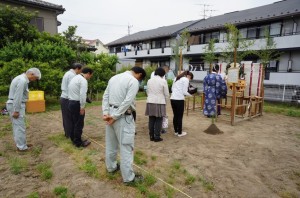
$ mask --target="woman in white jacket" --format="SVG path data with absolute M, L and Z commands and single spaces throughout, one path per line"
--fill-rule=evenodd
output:
M 172 88 L 171 100 L 171 104 L 174 116 L 173 119 L 173 123 L 175 134 L 176 136 L 181 137 L 186 135 L 187 133 L 186 132 L 182 132 L 182 122 L 184 110 L 184 102 L 185 96 L 190 96 L 192 95 L 188 93 L 189 81 L 193 79 L 193 73 L 189 71 L 184 71 L 184 72 L 177 76 L 173 83 Z
M 157 68 L 155 71 L 155 76 L 148 80 L 147 85 L 147 103 L 145 115 L 149 117 L 149 121 L 148 125 L 149 129 L 150 140 L 156 142 L 157 142 L 164 140 L 160 137 L 161 133 L 163 117 L 166 116 L 166 103 L 169 97 L 169 91 L 168 87 L 167 82 L 164 77 L 166 71 L 162 68 Z

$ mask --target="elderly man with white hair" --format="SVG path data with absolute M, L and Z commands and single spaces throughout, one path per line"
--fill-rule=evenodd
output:
M 12 81 L 10 85 L 8 100 L 6 103 L 6 106 L 10 116 L 12 124 L 14 140 L 17 146 L 17 150 L 23 152 L 28 150 L 31 145 L 27 144 L 26 139 L 25 113 L 25 105 L 28 98 L 28 83 L 34 81 L 41 79 L 41 73 L 39 69 L 35 68 L 30 68 L 24 73 L 15 77 Z

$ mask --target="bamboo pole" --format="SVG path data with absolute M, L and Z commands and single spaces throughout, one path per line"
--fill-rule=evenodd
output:
M 262 72 L 261 87 L 261 92 L 260 96 L 262 97 L 262 103 L 261 103 L 259 111 L 260 111 L 260 115 L 263 115 L 264 98 L 264 86 L 265 72 L 265 66 L 266 65 L 262 64 Z
M 182 70 L 182 61 L 183 63 L 182 56 L 182 49 L 180 49 L 180 55 L 179 68 L 179 72 L 178 73 L 180 74 Z
M 231 125 L 233 126 L 235 123 L 235 117 L 236 101 L 236 83 L 233 83 L 232 89 L 232 93 L 231 108 Z M 237 49 L 235 46 L 234 51 L 234 68 L 236 68 L 236 59 L 237 53 Z

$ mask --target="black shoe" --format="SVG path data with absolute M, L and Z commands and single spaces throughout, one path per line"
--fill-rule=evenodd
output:
M 86 147 L 92 143 L 88 140 L 84 140 L 86 141 L 83 141 L 81 145 L 82 147 Z
M 152 136 L 150 136 L 150 141 L 154 141 L 154 137 Z
M 164 134 L 168 132 L 164 129 L 162 129 L 161 132 L 161 134 Z
M 158 142 L 163 141 L 163 139 L 159 137 L 160 138 L 154 138 L 154 142 Z
M 128 186 L 136 186 L 138 184 L 143 182 L 144 181 L 144 177 L 142 175 L 138 174 L 136 174 L 134 179 L 133 180 L 129 182 L 125 182 L 125 185 Z
M 113 174 L 114 174 L 120 170 L 120 166 L 117 162 L 117 166 L 115 170 L 111 172 L 108 173 Z
M 75 144 L 75 146 L 79 148 L 82 147 L 86 147 L 91 144 L 91 142 L 87 140 L 85 140 L 80 143 L 82 144 Z

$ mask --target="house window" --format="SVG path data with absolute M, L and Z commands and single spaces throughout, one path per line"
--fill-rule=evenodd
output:
M 256 38 L 256 27 L 251 27 L 247 29 L 247 38 Z
M 117 53 L 121 52 L 122 51 L 121 46 L 119 46 L 115 48 L 115 51 Z M 123 47 L 122 47 L 123 48 Z M 123 50 L 124 50 L 124 49 Z
M 244 39 L 247 38 L 247 28 L 243 28 L 239 30 L 241 37 L 242 38 Z
M 161 48 L 168 47 L 167 42 L 166 40 L 155 40 L 157 41 L 152 41 L 152 49 L 156 49 Z
M 278 23 L 272 23 L 270 26 L 270 36 L 280 36 L 281 34 L 281 28 L 282 24 L 280 22 Z
M 227 40 L 227 33 L 223 31 L 221 31 L 220 34 L 220 42 L 226 42 Z
M 161 48 L 163 48 L 167 46 L 166 44 L 166 40 L 162 40 L 161 43 Z
M 259 37 L 262 38 L 263 38 L 267 35 L 265 35 L 269 30 L 269 25 L 263 25 L 265 26 L 261 26 L 259 29 Z
M 220 33 L 218 32 L 214 32 L 211 34 L 211 38 L 216 40 L 215 41 L 217 44 L 219 41 Z
M 211 38 L 211 33 L 206 33 L 205 36 L 205 43 L 209 43 L 209 42 Z
M 30 24 L 31 24 L 37 28 L 40 32 L 43 32 L 44 30 L 44 21 L 43 17 L 33 17 L 35 18 L 31 19 Z

